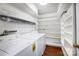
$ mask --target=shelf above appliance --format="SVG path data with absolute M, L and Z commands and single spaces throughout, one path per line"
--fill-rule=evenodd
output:
M 20 23 L 24 23 L 33 24 L 35 25 L 35 23 L 30 21 L 25 20 L 18 18 L 10 16 L 4 15 L 0 15 L 0 20 L 8 22 Z

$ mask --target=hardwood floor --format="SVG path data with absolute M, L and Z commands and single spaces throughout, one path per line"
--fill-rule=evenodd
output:
M 46 48 L 44 52 L 43 56 L 64 56 L 63 52 L 62 51 L 61 47 L 50 46 L 46 45 Z

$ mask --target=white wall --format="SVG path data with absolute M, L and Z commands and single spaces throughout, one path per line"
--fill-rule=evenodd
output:
M 40 23 L 39 28 L 40 32 L 47 33 L 48 38 L 49 37 L 53 37 L 51 38 L 55 37 L 60 36 L 60 20 L 58 19 L 50 18 L 46 18 L 46 20 L 44 21 L 39 21 L 39 25 Z M 43 18 L 42 20 L 44 20 Z
M 17 30 L 17 33 L 25 33 L 33 31 L 36 29 L 35 25 L 29 24 L 25 23 L 27 24 L 22 23 L 18 23 L 6 22 L 0 20 L 0 34 L 5 30 Z
M 44 33 L 45 33 L 47 38 L 46 41 L 47 44 L 54 44 L 54 43 L 57 44 L 58 43 L 59 44 L 61 37 L 60 23 L 60 18 L 54 13 L 55 14 L 52 13 L 50 14 L 45 15 L 47 14 L 43 15 L 40 15 L 43 17 L 37 21 L 40 21 L 38 22 L 39 26 L 38 24 L 39 30 L 38 28 L 39 32 Z M 40 16 L 39 15 L 39 17 L 40 17 Z M 57 43 L 56 43 L 56 42 L 57 42 Z
M 33 22 L 31 21 L 37 22 L 37 18 L 34 17 L 29 15 L 26 11 L 25 14 L 23 11 L 8 4 L 4 3 L 2 4 L 0 4 L 0 14 L 2 15 L 6 15 L 14 17 L 20 18 L 24 20 L 27 20 Z M 29 32 L 36 30 L 36 25 L 25 23 L 21 23 L 17 22 L 19 23 L 6 22 L 0 20 L 0 34 L 5 30 L 17 30 L 19 34 L 20 32 L 24 33 Z M 20 6 L 19 4 L 18 7 Z M 16 3 L 16 5 L 17 5 L 17 4 Z

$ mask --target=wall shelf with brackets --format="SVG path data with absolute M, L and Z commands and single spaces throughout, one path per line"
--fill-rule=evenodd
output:
M 67 12 L 62 15 L 61 22 L 61 41 L 63 46 L 66 51 L 66 54 L 67 52 L 68 56 L 72 56 L 74 54 L 73 50 L 74 36 L 74 29 L 72 28 L 74 28 L 73 24 L 74 26 L 74 21 L 73 14 L 74 10 L 73 12 L 73 4 L 71 4 L 69 8 L 68 7 Z M 70 52 L 70 53 L 69 54 L 69 52 Z
M 35 23 L 30 21 L 25 20 L 18 18 L 10 16 L 4 15 L 0 15 L 0 20 L 7 22 L 11 22 L 18 23 L 23 23 L 34 24 L 35 26 Z

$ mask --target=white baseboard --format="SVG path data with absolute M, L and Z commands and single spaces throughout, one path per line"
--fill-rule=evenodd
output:
M 62 45 L 61 44 L 53 43 L 46 43 L 46 45 L 53 46 L 62 47 Z
M 62 46 L 62 49 L 64 56 L 68 56 L 64 48 Z

